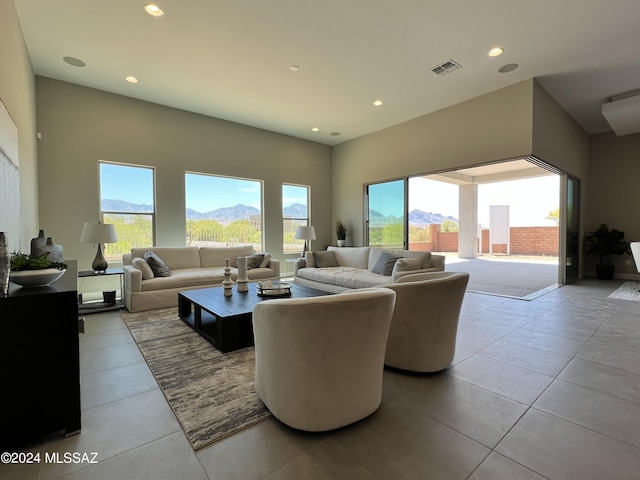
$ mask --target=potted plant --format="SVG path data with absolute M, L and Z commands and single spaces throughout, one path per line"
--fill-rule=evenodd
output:
M 341 220 L 337 220 L 336 223 L 336 234 L 338 242 L 338 246 L 341 247 L 345 245 L 347 231 L 347 227 L 345 223 Z
M 50 252 L 46 252 L 39 256 L 17 252 L 13 252 L 10 257 L 10 281 L 24 287 L 32 287 L 48 285 L 62 276 L 66 272 L 67 265 L 62 262 L 52 262 L 48 257 Z
M 612 263 L 612 256 L 615 255 L 631 254 L 629 242 L 624 240 L 624 232 L 614 229 L 610 230 L 606 224 L 601 224 L 599 228 L 585 237 L 587 255 L 593 255 L 597 256 L 599 260 L 596 269 L 597 278 L 602 279 L 612 279 L 614 273 L 615 267 Z

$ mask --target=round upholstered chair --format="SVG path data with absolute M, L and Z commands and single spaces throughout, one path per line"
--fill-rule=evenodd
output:
M 381 403 L 385 348 L 396 296 L 393 291 L 378 288 L 355 290 L 339 294 L 309 298 L 274 299 L 261 302 L 253 309 L 253 321 L 256 363 L 255 384 L 256 392 L 274 416 L 282 422 L 294 428 L 307 431 L 325 431 L 342 427 L 362 419 L 375 412 Z
M 438 272 L 407 275 L 398 279 L 397 283 L 379 287 L 396 291 L 396 304 L 389 332 L 385 357 L 385 364 L 399 369 L 417 372 L 436 372 L 447 368 L 454 358 L 459 317 L 469 277 L 469 273 L 447 272 Z

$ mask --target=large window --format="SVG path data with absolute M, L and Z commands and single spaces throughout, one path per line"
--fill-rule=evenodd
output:
M 295 234 L 297 226 L 309 226 L 309 197 L 310 187 L 297 185 L 283 184 L 282 190 L 283 224 L 283 254 L 299 253 L 302 249 L 304 244 L 304 240 L 295 239 Z
M 131 248 L 154 245 L 155 218 L 154 187 L 154 168 L 100 162 L 100 218 L 103 223 L 114 224 L 118 240 L 117 243 L 110 243 L 105 245 L 105 256 L 108 261 L 120 260 L 122 255 L 130 252 Z
M 406 235 L 405 231 L 406 191 L 406 180 L 397 180 L 381 183 L 368 185 L 367 190 L 367 228 L 368 245 L 387 248 L 404 248 Z
M 252 245 L 256 251 L 263 251 L 262 220 L 262 181 L 193 173 L 185 173 L 186 231 L 187 245 L 204 246 L 223 246 Z

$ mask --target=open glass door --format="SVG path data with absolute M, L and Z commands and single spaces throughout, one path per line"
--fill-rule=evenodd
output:
M 565 216 L 566 220 L 565 257 L 565 276 L 564 283 L 571 283 L 579 280 L 579 245 L 579 234 L 580 228 L 579 224 L 580 212 L 580 180 L 567 175 L 566 178 L 566 209 Z
M 405 220 L 407 205 L 407 179 L 367 185 L 366 199 L 367 245 L 388 248 L 405 248 L 407 236 L 405 228 Z

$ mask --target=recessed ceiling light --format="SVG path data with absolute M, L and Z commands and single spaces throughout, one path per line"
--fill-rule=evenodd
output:
M 68 64 L 77 67 L 83 67 L 87 64 L 81 60 L 74 57 L 66 56 L 62 59 Z
M 384 103 L 382 101 L 378 99 L 379 100 L 375 100 L 373 103 L 374 106 L 380 106 Z
M 501 55 L 503 53 L 503 49 L 499 47 L 494 47 L 488 52 L 489 56 L 493 57 Z
M 315 127 L 311 129 L 313 132 L 318 132 L 319 130 L 319 128 Z
M 300 69 L 301 68 L 297 65 L 293 65 L 288 68 L 293 72 L 298 72 Z
M 131 83 L 137 83 L 138 81 L 138 79 L 136 77 L 132 76 L 128 76 L 124 78 L 126 79 L 125 80 Z
M 146 12 L 150 15 L 154 16 L 159 17 L 164 15 L 164 11 L 158 6 L 157 5 L 152 3 L 144 4 L 144 8 Z
M 513 71 L 518 68 L 519 65 L 515 63 L 512 63 L 501 66 L 498 70 L 499 73 L 508 73 Z

